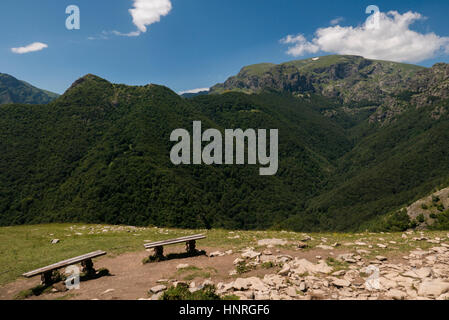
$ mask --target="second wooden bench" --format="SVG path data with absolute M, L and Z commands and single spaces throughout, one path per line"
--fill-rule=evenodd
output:
M 192 254 L 196 253 L 196 241 L 199 240 L 204 239 L 207 237 L 201 234 L 197 234 L 199 235 L 195 235 L 172 239 L 143 244 L 146 249 L 155 249 L 155 257 L 160 259 L 164 257 L 163 251 L 163 247 L 168 245 L 172 245 L 186 242 L 186 249 L 187 253 Z

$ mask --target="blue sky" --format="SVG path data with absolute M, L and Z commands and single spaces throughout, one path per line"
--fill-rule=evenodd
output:
M 372 54 L 374 58 L 390 57 L 381 40 L 369 42 L 363 30 L 359 30 L 369 16 L 365 13 L 366 6 L 376 4 L 383 13 L 396 9 L 401 15 L 410 11 L 420 13 L 422 17 L 413 16 L 408 18 L 410 26 L 398 27 L 397 32 L 404 32 L 404 28 L 415 32 L 403 38 L 409 42 L 417 41 L 418 48 L 400 44 L 403 50 L 389 50 L 395 54 L 391 60 L 412 59 L 418 64 L 429 66 L 436 62 L 449 62 L 449 18 L 449 1 L 437 0 L 418 1 L 414 0 L 363 1 L 357 0 L 331 1 L 269 0 L 86 0 L 2 0 L 0 4 L 0 72 L 7 73 L 41 88 L 62 93 L 78 78 L 88 73 L 93 73 L 112 82 L 139 85 L 153 83 L 165 85 L 178 92 L 192 89 L 209 87 L 235 74 L 245 65 L 263 62 L 276 63 L 333 53 L 333 51 L 355 50 L 354 43 L 361 37 L 364 46 L 369 46 L 374 42 L 378 48 L 363 48 L 362 53 Z M 171 8 L 168 14 L 160 16 L 160 22 L 149 23 L 145 18 L 147 31 L 133 37 L 114 35 L 113 30 L 122 33 L 137 32 L 139 28 L 129 10 L 135 5 L 134 1 L 170 2 Z M 81 29 L 68 31 L 65 26 L 67 5 L 77 5 L 81 12 Z M 353 32 L 351 36 L 343 41 L 332 42 L 329 38 L 336 31 L 330 22 L 336 19 L 343 30 Z M 23 54 L 14 53 L 11 49 L 22 47 L 38 42 L 47 45 L 42 50 Z M 384 20 L 393 25 L 392 30 L 403 21 L 398 16 L 396 20 Z M 318 28 L 329 28 L 322 36 L 315 35 Z M 422 38 L 430 33 L 434 33 L 434 37 Z M 289 35 L 291 41 L 280 41 Z

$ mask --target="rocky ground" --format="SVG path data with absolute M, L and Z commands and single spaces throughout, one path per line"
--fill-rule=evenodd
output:
M 367 258 L 373 245 L 359 241 L 355 243 L 347 243 L 343 244 L 335 243 L 331 245 L 322 244 L 318 246 L 323 250 L 328 250 L 331 257 L 334 250 L 341 246 L 357 246 L 353 252 L 340 254 L 326 259 L 318 255 L 314 258 L 319 262 L 312 262 L 304 258 L 281 254 L 276 254 L 281 250 L 273 250 L 274 246 L 284 245 L 288 242 L 278 239 L 268 239 L 259 241 L 259 245 L 266 245 L 267 249 L 259 252 L 251 248 L 244 249 L 239 258 L 235 259 L 234 264 L 237 270 L 231 270 L 229 275 L 236 275 L 239 269 L 245 268 L 250 269 L 260 266 L 279 266 L 281 270 L 275 273 L 267 273 L 261 277 L 241 277 L 229 282 L 221 282 L 217 284 L 218 293 L 224 296 L 229 295 L 236 295 L 242 300 L 302 300 L 321 299 L 344 300 L 376 300 L 383 299 L 404 300 L 408 299 L 419 300 L 428 300 L 432 299 L 449 300 L 449 247 L 447 239 L 436 238 L 430 239 L 423 236 L 410 239 L 414 241 L 431 243 L 436 245 L 428 250 L 416 249 L 403 256 L 397 262 L 384 256 L 377 256 L 373 259 Z M 191 291 L 199 290 L 202 286 L 213 283 L 209 279 L 199 286 L 191 283 Z M 306 236 L 303 241 L 297 244 L 300 249 L 304 249 L 311 238 Z M 376 247 L 385 248 L 396 243 L 380 244 Z M 403 240 L 408 239 L 410 235 L 402 234 Z M 161 293 L 156 293 L 153 299 L 159 297 Z M 156 291 L 163 287 L 156 287 Z
M 402 257 L 403 262 L 395 262 L 384 256 L 376 256 L 374 260 L 366 258 L 373 246 L 362 242 L 355 243 L 359 248 L 353 252 L 337 255 L 334 259 L 329 257 L 326 261 L 317 256 L 318 263 L 314 263 L 306 259 L 287 255 L 277 255 L 268 249 L 258 253 L 249 247 L 234 264 L 244 263 L 253 266 L 270 263 L 281 266 L 281 270 L 276 273 L 268 273 L 262 278 L 253 277 L 249 278 L 239 278 L 231 282 L 218 284 L 219 293 L 224 294 L 231 293 L 238 296 L 242 299 L 270 300 L 313 299 L 328 299 L 341 300 L 354 299 L 367 300 L 390 299 L 398 300 L 413 299 L 425 300 L 430 299 L 449 300 L 449 245 L 440 239 L 428 239 L 424 237 L 414 238 L 414 241 L 425 241 L 434 243 L 435 247 L 425 250 L 417 249 Z M 332 251 L 338 244 L 331 246 L 322 245 L 323 249 Z M 301 248 L 307 243 L 300 243 Z M 376 244 L 381 247 L 386 244 Z
M 166 290 L 181 283 L 187 284 L 192 292 L 200 290 L 207 285 L 213 284 L 221 297 L 245 300 L 315 300 L 319 299 L 342 300 L 449 300 L 449 234 L 442 232 L 410 232 L 395 234 L 382 234 L 365 233 L 345 235 L 335 234 L 302 234 L 287 232 L 226 232 L 210 231 L 208 239 L 198 243 L 198 248 L 206 250 L 207 254 L 195 257 L 181 257 L 157 263 L 142 263 L 143 259 L 152 253 L 144 250 L 110 255 L 95 260 L 95 267 L 107 267 L 113 276 L 82 282 L 79 290 L 67 291 L 61 283 L 39 296 L 31 296 L 26 299 L 89 299 L 98 300 L 125 299 L 155 300 L 160 298 Z M 21 292 L 40 283 L 38 278 L 15 280 L 0 287 L 0 299 L 13 299 Z M 172 237 L 173 230 L 139 229 L 139 233 L 151 232 Z M 183 251 L 182 246 L 167 247 L 166 253 L 178 253 Z M 108 232 L 129 234 L 129 230 L 117 230 Z M 221 246 L 209 245 L 222 240 Z

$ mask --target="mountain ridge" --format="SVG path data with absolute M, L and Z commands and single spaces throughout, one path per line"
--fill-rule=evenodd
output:
M 449 65 L 442 63 L 438 63 L 429 68 L 408 64 L 387 61 L 366 59 L 359 56 L 349 56 L 332 55 L 282 63 L 277 65 L 266 63 L 243 67 L 237 75 L 229 78 L 224 83 L 213 86 L 210 93 L 214 94 L 234 91 L 248 93 L 256 93 L 266 90 L 273 90 L 281 92 L 288 92 L 299 97 L 310 94 L 317 94 L 339 100 L 350 108 L 340 112 L 351 113 L 363 111 L 361 108 L 371 107 L 373 112 L 369 115 L 371 122 L 387 123 L 393 120 L 395 116 L 402 113 L 411 104 L 420 107 L 430 104 L 428 99 L 444 99 L 448 98 L 447 89 L 449 85 L 448 75 Z M 433 112 L 438 116 L 438 109 Z
M 37 88 L 24 81 L 19 80 L 12 76 L 4 73 L 0 73 L 0 104 L 14 103 L 35 104 L 45 104 L 50 102 L 57 98 L 59 95 L 55 93 L 45 90 Z

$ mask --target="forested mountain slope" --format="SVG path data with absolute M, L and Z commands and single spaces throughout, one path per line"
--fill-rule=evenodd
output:
M 0 225 L 61 221 L 74 221 L 198 228 L 222 227 L 236 229 L 282 228 L 297 230 L 357 230 L 361 228 L 379 227 L 379 219 L 426 195 L 435 188 L 449 184 L 448 65 L 440 64 L 430 68 L 367 60 L 360 57 L 333 56 L 308 61 L 288 63 L 280 67 L 270 64 L 245 68 L 237 78 L 250 80 L 231 79 L 213 88 L 211 94 L 184 99 L 166 87 L 154 85 L 135 87 L 114 84 L 90 74 L 76 81 L 66 93 L 47 105 L 34 106 L 15 104 L 0 106 Z M 192 131 L 192 121 L 201 120 L 204 129 L 279 129 L 279 170 L 275 176 L 258 176 L 259 165 L 175 166 L 170 161 L 170 133 L 179 127 Z M 273 83 L 274 79 L 280 79 L 276 86 L 252 84 Z M 320 72 L 309 64 L 319 62 Z M 409 227 L 407 220 L 400 227 Z

